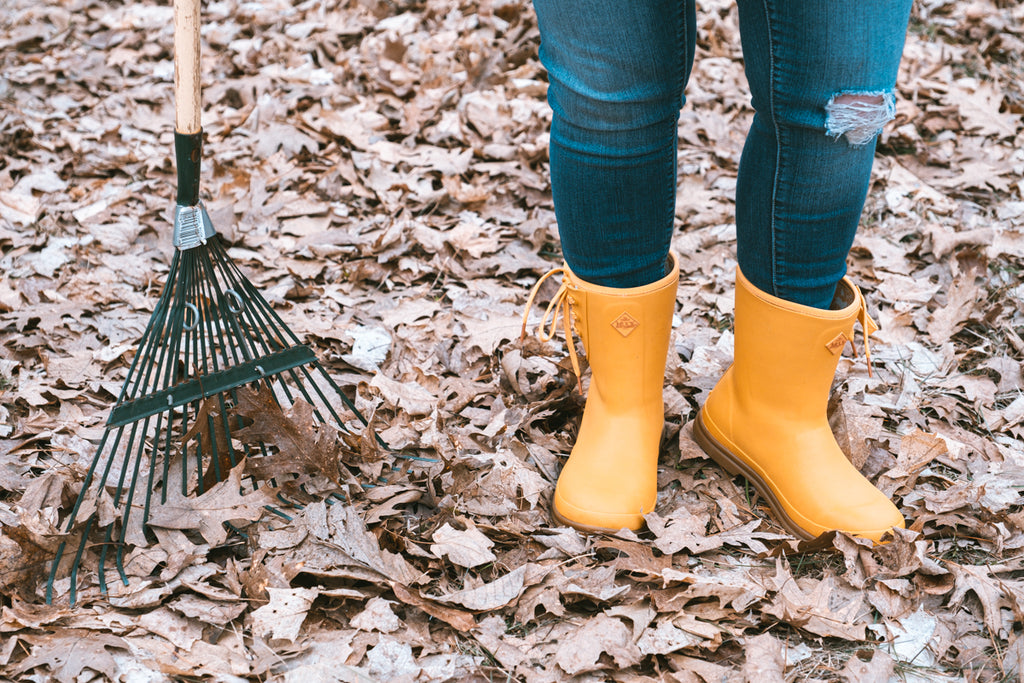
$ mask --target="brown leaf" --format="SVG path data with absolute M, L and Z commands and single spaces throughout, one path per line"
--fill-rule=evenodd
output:
M 752 637 L 746 638 L 744 646 L 746 657 L 743 667 L 743 679 L 752 683 L 760 683 L 764 681 L 773 681 L 784 680 L 785 676 L 786 660 L 784 653 L 784 644 L 769 633 L 765 633 Z
M 940 345 L 947 343 L 952 336 L 965 322 L 978 313 L 976 305 L 978 301 L 984 299 L 985 293 L 981 286 L 976 283 L 977 272 L 972 269 L 955 279 L 950 286 L 945 305 L 939 306 L 932 315 L 927 331 L 933 342 Z
M 991 637 L 1005 637 L 999 608 L 1010 605 L 1001 586 L 999 580 L 984 566 L 962 565 L 950 562 L 946 564 L 955 578 L 954 590 L 948 601 L 951 606 L 960 607 L 968 592 L 973 592 L 980 602 L 983 610 L 983 619 Z
M 252 631 L 255 636 L 286 640 L 292 643 L 298 637 L 300 629 L 313 602 L 319 593 L 319 589 L 295 588 L 268 588 L 269 603 L 252 612 Z
M 421 596 L 418 591 L 394 582 L 390 582 L 394 594 L 401 602 L 415 607 L 463 632 L 471 631 L 476 625 L 476 621 L 470 612 L 438 604 Z
M 446 523 L 433 532 L 433 542 L 430 547 L 431 552 L 439 558 L 446 556 L 454 564 L 468 569 L 492 562 L 497 559 L 491 549 L 495 544 L 473 525 L 463 531 L 456 530 Z
M 128 650 L 128 646 L 122 638 L 110 634 L 85 631 L 72 631 L 64 630 L 51 635 L 31 638 L 32 650 L 28 657 L 13 667 L 13 672 L 22 673 L 44 666 L 52 678 L 61 683 L 75 683 L 86 669 L 104 675 L 114 681 L 118 676 L 119 668 L 109 649 Z
M 608 653 L 618 669 L 627 668 L 639 662 L 642 657 L 640 650 L 632 641 L 631 630 L 621 621 L 603 614 L 587 619 L 571 636 L 560 641 L 555 659 L 561 669 L 571 675 L 575 675 L 608 667 L 599 663 L 602 654 Z
M 231 470 L 227 478 L 198 497 L 185 497 L 176 488 L 169 491 L 167 501 L 152 509 L 149 520 L 150 525 L 173 529 L 197 529 L 204 538 L 213 545 L 222 544 L 228 535 L 223 523 L 233 520 L 255 521 L 264 514 L 266 505 L 273 504 L 273 497 L 266 487 L 251 492 L 246 495 L 242 495 L 242 472 L 245 466 L 244 461 Z
M 40 545 L 25 526 L 5 526 L 0 528 L 0 594 L 18 595 L 27 600 L 32 600 L 36 586 L 40 578 L 45 576 L 45 569 L 53 559 L 52 551 Z
M 368 601 L 363 611 L 350 620 L 350 626 L 358 630 L 371 631 L 375 630 L 384 633 L 391 633 L 400 629 L 403 625 L 401 619 L 393 612 L 391 607 L 394 603 L 379 597 L 374 597 Z
M 948 452 L 948 448 L 944 440 L 932 434 L 927 433 L 919 429 L 915 430 L 901 439 L 896 464 L 879 478 L 878 488 L 889 495 L 902 490 L 908 490 L 912 488 L 920 471 L 935 459 L 944 455 Z
M 619 572 L 629 572 L 639 576 L 638 580 L 660 580 L 665 570 L 672 567 L 673 559 L 671 555 L 655 556 L 649 545 L 615 538 L 598 539 L 594 544 L 594 549 L 608 549 L 616 551 L 616 557 L 609 563 Z
M 196 438 L 201 453 L 210 461 L 203 475 L 203 490 L 208 489 L 222 479 L 232 468 L 231 456 L 232 450 L 227 435 L 226 424 L 220 410 L 220 401 L 216 398 L 207 398 L 202 401 L 192 425 L 182 438 L 183 444 Z M 216 462 L 212 457 L 215 452 L 217 456 Z
M 831 575 L 821 580 L 805 579 L 797 582 L 779 560 L 776 575 L 770 580 L 777 592 L 770 605 L 763 609 L 765 613 L 773 615 L 790 624 L 818 635 L 842 638 L 848 640 L 863 640 L 870 616 L 861 592 L 845 588 Z
M 252 424 L 234 432 L 234 436 L 244 443 L 256 447 L 259 453 L 259 443 L 273 444 L 278 449 L 276 453 L 247 457 L 246 473 L 261 480 L 302 473 L 324 475 L 337 486 L 341 487 L 343 443 L 340 439 L 339 430 L 326 423 L 317 425 L 313 407 L 302 399 L 296 399 L 287 414 L 277 402 L 271 389 L 262 383 L 257 393 L 245 387 L 239 389 L 237 404 L 232 412 Z
M 222 627 L 235 619 L 248 608 L 247 603 L 240 601 L 232 601 L 210 600 L 191 593 L 184 593 L 167 604 L 169 608 L 187 617 L 209 624 Z
M 861 659 L 858 652 L 850 657 L 841 673 L 846 683 L 874 683 L 878 681 L 889 681 L 896 665 L 893 660 L 884 650 L 871 650 L 871 658 L 867 661 Z
M 350 506 L 337 504 L 327 507 L 323 502 L 308 505 L 304 511 L 306 521 L 313 535 L 322 542 L 340 551 L 348 558 L 346 564 L 364 567 L 391 580 L 406 584 L 412 584 L 423 578 L 420 571 L 414 567 L 401 555 L 382 549 L 376 536 L 368 530 L 358 511 Z
M 518 599 L 524 593 L 528 572 L 536 569 L 536 565 L 523 565 L 493 581 L 440 596 L 432 597 L 437 602 L 460 605 L 474 611 L 488 611 L 502 607 Z
M 643 655 L 662 655 L 674 652 L 700 644 L 704 639 L 676 626 L 671 618 L 659 619 L 655 628 L 645 630 L 636 643 L 638 648 Z

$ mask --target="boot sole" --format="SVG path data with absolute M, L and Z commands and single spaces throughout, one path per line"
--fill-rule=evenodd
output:
M 712 437 L 703 422 L 703 408 L 698 414 L 693 427 L 693 436 L 695 441 L 707 455 L 732 476 L 743 476 L 769 505 L 775 519 L 787 532 L 804 541 L 810 541 L 819 537 L 807 532 L 789 517 L 769 486 L 745 463 Z
M 581 532 L 589 534 L 616 534 L 620 529 L 614 529 L 589 525 L 578 523 L 567 518 L 560 514 L 552 501 L 550 511 L 550 515 L 553 522 L 560 526 L 565 526 L 573 528 Z M 632 530 L 638 532 L 647 527 L 645 523 L 638 530 Z

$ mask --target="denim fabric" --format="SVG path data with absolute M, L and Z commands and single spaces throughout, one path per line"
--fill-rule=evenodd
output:
M 738 0 L 745 67 L 756 114 L 743 151 L 737 187 L 737 256 L 741 270 L 758 289 L 797 303 L 826 309 L 843 274 L 866 195 L 878 128 L 894 114 L 893 92 L 912 0 Z M 534 0 L 541 34 L 540 57 L 550 76 L 548 98 L 553 111 L 550 148 L 551 183 L 563 253 L 568 264 L 582 279 L 609 287 L 635 287 L 661 279 L 673 229 L 676 188 L 676 129 L 694 53 L 696 20 L 693 0 Z

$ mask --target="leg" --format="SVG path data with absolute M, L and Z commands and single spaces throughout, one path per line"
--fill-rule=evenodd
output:
M 852 466 L 838 446 L 827 422 L 827 398 L 841 352 L 859 320 L 866 338 L 875 329 L 858 288 L 845 277 L 845 259 L 855 233 L 866 192 L 877 129 L 893 115 L 893 89 L 911 0 L 848 0 L 793 2 L 778 0 L 740 0 L 740 15 L 747 72 L 757 112 L 743 154 L 737 193 L 738 259 L 735 317 L 735 359 L 708 397 L 694 425 L 694 437 L 704 450 L 730 473 L 744 475 L 770 505 L 777 520 L 794 535 L 808 540 L 833 529 L 880 541 L 892 528 L 905 526 L 900 511 Z
M 591 366 L 591 380 L 579 434 L 557 482 L 551 513 L 557 522 L 588 531 L 639 529 L 657 502 L 657 464 L 664 418 L 662 387 L 678 281 L 678 260 L 667 260 L 673 227 L 675 190 L 676 129 L 683 88 L 693 56 L 694 0 L 652 0 L 612 3 L 595 0 L 535 0 L 541 33 L 541 56 L 550 76 L 549 101 L 553 111 L 550 152 L 553 195 L 566 266 L 561 269 L 562 283 L 550 310 L 562 313 L 582 340 Z
M 852 244 L 867 191 L 878 129 L 894 115 L 894 87 L 910 10 L 911 0 L 860 0 L 788 2 L 777 0 L 739 0 L 740 22 L 746 69 L 756 113 L 742 156 L 737 187 L 738 262 L 743 273 L 757 288 L 788 301 L 828 309 L 837 284 L 846 273 L 845 259 Z
M 552 191 L 563 251 L 567 263 L 580 278 L 607 287 L 637 287 L 662 278 L 673 227 L 676 181 L 676 126 L 694 50 L 694 0 L 653 0 L 642 2 L 610 3 L 597 0 L 534 0 L 541 34 L 540 56 L 549 73 L 549 102 L 553 110 L 550 149 Z

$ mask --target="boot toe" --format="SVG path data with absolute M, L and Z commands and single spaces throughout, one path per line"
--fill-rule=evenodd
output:
M 552 516 L 557 523 L 589 533 L 613 533 L 624 528 L 637 531 L 645 526 L 644 514 L 653 510 L 655 501 L 650 502 L 649 506 L 642 505 L 611 507 L 608 500 L 590 502 L 578 501 L 571 502 L 556 488 L 552 509 Z
M 899 510 L 889 499 L 879 495 L 879 500 L 873 501 L 870 505 L 861 506 L 857 509 L 848 511 L 843 517 L 846 523 L 837 525 L 837 529 L 856 537 L 869 539 L 877 543 L 882 541 L 883 536 L 891 533 L 894 528 L 906 529 L 906 522 Z

